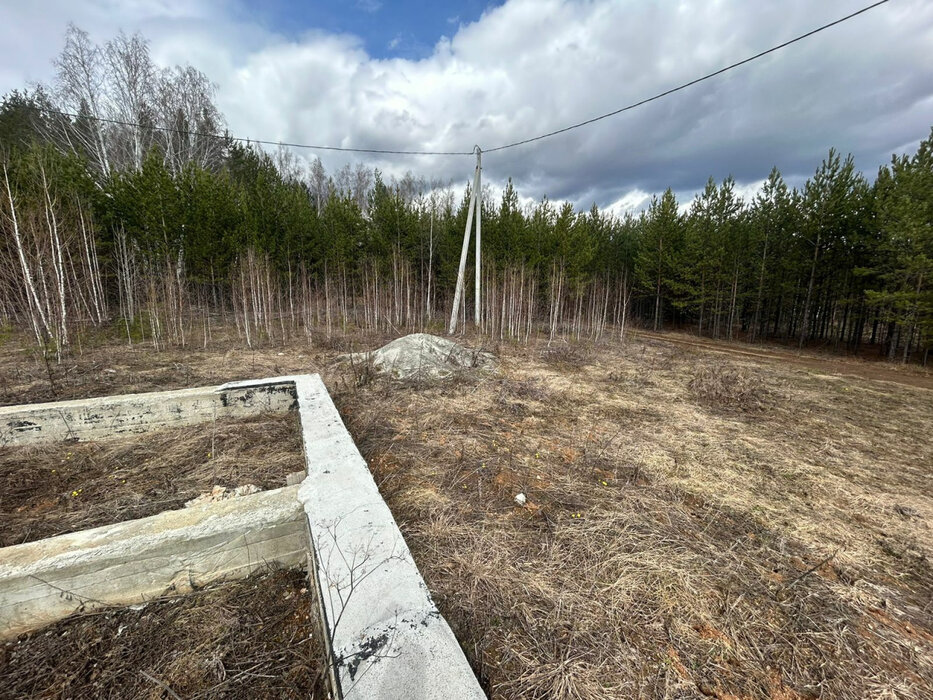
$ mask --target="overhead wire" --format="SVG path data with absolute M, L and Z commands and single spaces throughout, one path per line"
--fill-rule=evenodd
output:
M 228 134 L 217 134 L 153 125 L 146 125 L 134 122 L 96 116 L 88 114 L 80 115 L 75 113 L 47 108 L 38 108 L 43 112 L 76 119 L 86 118 L 105 123 L 198 137 L 266 145 L 299 148 L 314 150 L 394 155 L 473 155 L 474 151 L 448 151 L 402 150 L 365 148 L 333 146 L 276 141 L 235 136 Z

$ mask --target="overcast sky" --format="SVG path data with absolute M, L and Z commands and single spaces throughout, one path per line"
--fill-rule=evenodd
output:
M 749 0 L 579 2 L 556 0 L 510 0 L 504 3 L 275 0 L 256 4 L 234 0 L 47 0 L 3 3 L 0 7 L 0 93 L 52 78 L 52 58 L 60 51 L 69 19 L 102 43 L 119 31 L 141 31 L 150 41 L 154 59 L 161 64 L 192 63 L 216 82 L 218 103 L 233 134 L 252 138 L 359 147 L 469 151 L 475 144 L 489 148 L 565 126 L 620 107 L 739 60 L 869 4 L 869 0 Z M 568 199 L 583 207 L 641 207 L 648 195 L 671 187 L 686 200 L 712 176 L 719 180 L 732 173 L 744 191 L 752 191 L 775 164 L 794 185 L 811 175 L 830 147 L 855 154 L 856 164 L 871 178 L 894 152 L 912 151 L 933 125 L 933 1 L 893 0 L 886 5 L 761 60 L 641 108 L 547 140 L 484 156 L 484 179 L 499 184 L 511 175 L 524 198 Z M 358 157 L 392 175 L 405 172 L 464 183 L 472 176 L 470 157 Z M 347 154 L 319 154 L 330 171 L 347 162 Z

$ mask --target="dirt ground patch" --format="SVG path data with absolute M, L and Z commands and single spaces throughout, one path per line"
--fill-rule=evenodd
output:
M 73 617 L 0 646 L 0 698 L 40 697 L 45 698 L 326 698 L 322 662 L 323 654 L 314 625 L 315 610 L 304 571 L 280 570 L 256 575 L 241 581 L 212 584 L 183 597 L 159 599 L 140 607 L 107 609 Z
M 0 446 L 0 547 L 107 524 L 144 517 L 184 506 L 185 502 L 219 485 L 230 488 L 250 483 L 264 490 L 284 486 L 287 474 L 305 469 L 296 414 L 262 416 L 243 420 L 228 420 L 113 439 L 78 443 L 19 447 Z
M 933 415 L 930 390 L 848 371 L 862 363 L 839 360 L 834 370 L 665 341 L 663 336 L 597 345 L 484 345 L 500 357 L 500 374 L 414 384 L 373 378 L 365 382 L 330 363 L 338 353 L 382 346 L 386 339 L 340 339 L 314 348 L 306 345 L 251 351 L 153 353 L 102 345 L 65 361 L 55 390 L 63 399 L 84 392 L 103 367 L 118 366 L 107 393 L 319 370 L 408 541 L 424 577 L 491 698 L 530 698 L 929 698 L 933 668 L 933 493 Z M 0 348 L 0 373 L 12 380 L 4 395 L 49 390 L 42 365 L 16 349 Z

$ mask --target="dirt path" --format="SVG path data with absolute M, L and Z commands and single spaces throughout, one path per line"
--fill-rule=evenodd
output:
M 658 333 L 640 330 L 631 332 L 634 336 L 717 353 L 796 365 L 838 376 L 845 376 L 889 382 L 925 389 L 933 389 L 933 374 L 913 368 L 906 369 L 902 366 L 840 357 L 836 358 L 827 358 L 795 352 L 761 348 L 747 349 L 725 341 L 717 341 L 669 333 Z

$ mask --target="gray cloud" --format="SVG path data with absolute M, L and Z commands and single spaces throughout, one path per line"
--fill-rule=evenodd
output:
M 475 142 L 486 148 L 546 132 L 615 109 L 742 58 L 859 8 L 864 0 L 814 4 L 805 0 L 706 3 L 574 2 L 567 0 L 512 0 L 439 40 L 429 56 L 419 60 L 371 58 L 357 38 L 310 31 L 293 40 L 250 22 L 247 6 L 208 0 L 185 5 L 181 12 L 158 0 L 142 0 L 126 5 L 99 0 L 76 7 L 66 2 L 39 10 L 25 4 L 0 9 L 0 41 L 12 49 L 0 74 L 0 91 L 50 77 L 50 60 L 59 49 L 66 19 L 72 19 L 102 41 L 120 28 L 143 31 L 151 40 L 155 57 L 165 63 L 192 62 L 218 83 L 218 100 L 233 133 L 254 138 L 394 149 L 470 150 Z M 896 151 L 910 149 L 929 133 L 933 103 L 933 73 L 925 68 L 933 41 L 933 4 L 919 0 L 898 0 L 760 61 L 631 112 L 540 142 L 485 156 L 485 178 L 500 184 L 511 175 L 523 195 L 625 208 L 669 186 L 684 194 L 701 189 L 709 174 L 719 179 L 731 174 L 744 185 L 757 182 L 776 164 L 793 183 L 810 175 L 831 146 L 852 154 L 869 177 Z M 469 157 L 361 158 L 391 174 L 413 173 L 465 182 L 473 169 Z M 329 170 L 339 168 L 348 158 L 343 154 L 321 153 Z

